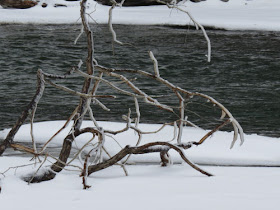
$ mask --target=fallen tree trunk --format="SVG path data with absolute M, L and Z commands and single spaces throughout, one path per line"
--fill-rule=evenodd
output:
M 122 6 L 146 6 L 157 5 L 161 5 L 163 4 L 156 1 L 158 0 L 126 0 L 123 4 Z M 99 3 L 104 5 L 111 6 L 113 5 L 111 0 L 95 0 Z M 169 3 L 173 0 L 164 0 L 164 2 Z M 121 3 L 121 0 L 118 0 L 115 2 L 120 3 Z

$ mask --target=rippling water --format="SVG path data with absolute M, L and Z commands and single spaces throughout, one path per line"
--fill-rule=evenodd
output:
M 96 57 L 100 64 L 117 68 L 129 68 L 140 69 L 152 72 L 154 67 L 147 53 L 151 49 L 159 62 L 161 76 L 179 86 L 192 91 L 199 91 L 210 95 L 225 105 L 242 125 L 246 133 L 255 133 L 271 136 L 280 137 L 280 96 L 280 32 L 230 31 L 207 31 L 212 43 L 212 63 L 206 63 L 207 44 L 200 31 L 154 26 L 115 26 L 116 31 L 119 39 L 127 44 L 121 47 L 115 46 L 113 54 L 110 34 L 108 33 L 107 26 L 97 25 L 94 29 L 95 49 Z M 12 126 L 22 110 L 30 100 L 35 92 L 36 82 L 36 72 L 39 67 L 49 73 L 63 74 L 73 66 L 77 64 L 80 58 L 84 59 L 86 55 L 85 41 L 83 37 L 76 45 L 72 44 L 81 29 L 79 25 L 0 25 L 0 70 L 1 74 L 0 87 L 0 129 Z M 39 105 L 36 121 L 65 119 L 74 108 L 78 101 L 77 97 L 67 95 L 56 89 L 48 87 Z M 207 128 L 217 124 L 220 113 L 217 109 L 204 101 L 194 99 L 187 102 L 187 111 L 188 119 Z M 98 120 L 106 120 L 121 121 L 121 115 L 127 113 L 128 108 L 133 106 L 133 100 L 115 93 L 119 97 L 115 100 L 102 100 L 111 109 L 111 113 L 104 112 L 95 106 L 94 110 Z M 162 102 L 174 106 L 178 106 L 176 97 L 172 97 L 169 91 L 140 76 L 135 82 L 140 85 L 142 89 L 154 95 L 161 92 L 166 95 L 157 99 Z M 154 123 L 174 120 L 177 116 L 156 109 L 150 106 L 141 106 L 141 112 L 142 122 Z M 63 83 L 76 90 L 80 90 L 82 85 L 82 79 L 75 76 Z M 101 86 L 101 92 L 108 94 L 111 89 L 105 86 Z

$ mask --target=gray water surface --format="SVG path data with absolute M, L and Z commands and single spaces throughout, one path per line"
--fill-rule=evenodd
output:
M 156 26 L 114 26 L 119 40 L 127 44 L 123 46 L 115 46 L 113 54 L 111 38 L 106 25 L 93 26 L 96 58 L 101 65 L 117 68 L 139 69 L 153 72 L 153 64 L 148 55 L 147 51 L 152 50 L 158 60 L 161 76 L 179 86 L 191 91 L 198 91 L 212 96 L 228 108 L 243 127 L 246 133 L 256 133 L 269 136 L 280 137 L 280 94 L 280 32 L 230 31 L 207 31 L 212 43 L 212 61 L 208 64 L 205 56 L 207 52 L 207 44 L 201 32 L 182 28 L 172 28 Z M 73 42 L 80 31 L 80 25 L 0 25 L 0 130 L 12 126 L 21 112 L 31 99 L 35 92 L 36 84 L 36 71 L 40 68 L 47 73 L 63 74 L 73 66 L 78 64 L 79 59 L 85 59 L 87 53 L 84 36 L 75 46 Z M 51 87 L 47 87 L 39 105 L 35 121 L 56 120 L 67 119 L 70 114 L 78 103 L 78 98 L 64 93 Z M 187 111 L 188 119 L 206 128 L 212 128 L 217 125 L 220 114 L 217 108 L 202 100 L 187 100 Z M 133 99 L 114 93 L 118 96 L 116 100 L 101 100 L 111 109 L 110 113 L 103 111 L 95 106 L 94 111 L 98 120 L 122 121 L 121 115 L 127 113 L 130 106 L 133 110 Z M 164 96 L 157 99 L 162 102 L 172 106 L 178 106 L 178 102 L 171 92 L 145 78 L 140 77 L 134 82 L 149 94 L 158 95 L 161 91 Z M 168 113 L 150 106 L 141 105 L 141 122 L 152 123 L 170 121 L 176 119 L 176 115 Z M 61 82 L 71 88 L 77 90 L 81 89 L 83 80 L 79 76 L 75 76 Z M 112 89 L 101 85 L 100 94 L 109 94 Z M 130 79 L 135 77 L 127 74 Z M 229 125 L 228 130 L 232 129 Z

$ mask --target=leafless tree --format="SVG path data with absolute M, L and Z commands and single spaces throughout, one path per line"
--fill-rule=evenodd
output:
M 57 75 L 49 74 L 40 69 L 37 71 L 37 89 L 33 98 L 21 115 L 9 133 L 4 141 L 0 146 L 0 154 L 1 156 L 8 147 L 28 153 L 33 155 L 35 160 L 43 155 L 44 160 L 36 172 L 23 178 L 28 182 L 39 182 L 52 179 L 62 170 L 69 166 L 76 167 L 81 173 L 84 189 L 88 188 L 87 177 L 94 172 L 107 168 L 114 165 L 119 165 L 127 175 L 125 166 L 130 156 L 148 153 L 159 153 L 162 166 L 167 166 L 170 162 L 169 150 L 174 150 L 179 154 L 183 161 L 190 165 L 194 169 L 208 176 L 213 175 L 205 171 L 188 159 L 183 151 L 195 145 L 197 146 L 201 144 L 210 136 L 215 132 L 230 122 L 234 129 L 233 146 L 239 135 L 242 143 L 244 140 L 242 128 L 229 111 L 223 105 L 213 98 L 202 93 L 189 91 L 175 85 L 161 77 L 157 60 L 151 50 L 149 53 L 150 58 L 153 63 L 153 72 L 133 69 L 115 69 L 100 65 L 95 58 L 94 50 L 93 33 L 90 28 L 86 6 L 87 0 L 82 0 L 80 12 L 82 23 L 82 28 L 81 32 L 86 35 L 88 52 L 84 67 L 85 71 L 82 71 L 83 65 L 83 60 L 64 75 Z M 38 104 L 43 94 L 46 85 L 52 86 L 79 97 L 79 102 L 65 123 L 41 148 L 37 148 L 35 139 L 33 137 L 33 121 Z M 197 142 L 191 141 L 185 142 L 182 138 L 184 124 L 195 126 L 192 122 L 188 121 L 185 116 L 185 112 L 186 106 L 185 101 L 195 97 L 200 98 L 211 103 L 220 109 L 222 114 L 220 123 L 202 138 Z M 101 127 L 95 117 L 92 107 L 93 104 L 100 106 L 105 111 L 109 111 L 106 105 L 101 102 L 104 97 L 112 100 L 116 97 L 114 94 L 110 95 L 98 94 L 100 84 L 104 85 L 118 93 L 126 95 L 132 98 L 134 102 L 126 115 L 122 116 L 125 123 L 124 129 L 118 130 L 112 130 Z M 140 118 L 140 106 L 138 100 L 171 114 L 177 113 L 178 119 L 173 122 L 166 122 L 156 131 L 145 131 L 139 128 Z M 129 79 L 126 75 L 141 76 L 161 85 L 168 89 L 178 99 L 178 106 L 174 107 L 161 103 L 156 97 L 148 94 L 137 86 L 134 81 Z M 137 144 L 134 146 L 125 145 L 117 154 L 111 155 L 106 149 L 104 144 L 109 135 L 114 136 L 129 130 L 134 130 L 137 135 Z M 14 142 L 15 135 L 28 116 L 31 116 L 31 136 L 33 148 L 31 148 Z M 73 121 L 72 129 L 64 139 L 59 157 L 53 157 L 47 153 L 47 149 L 52 140 L 64 129 Z M 143 135 L 147 135 L 158 132 L 165 128 L 168 124 L 174 127 L 174 137 L 173 141 L 162 141 L 158 140 L 144 144 L 141 141 Z M 84 78 L 84 82 L 81 92 L 76 91 L 55 82 L 57 80 L 66 80 L 74 74 L 77 74 Z M 92 138 L 79 149 L 75 154 L 73 158 L 69 158 L 73 143 L 77 137 L 84 133 L 88 133 L 92 134 Z M 123 44 L 118 40 L 112 24 L 112 12 L 115 6 L 122 6 L 123 0 L 120 4 L 112 0 L 112 6 L 109 12 L 109 16 L 108 25 L 112 35 L 112 39 L 115 44 Z M 55 160 L 52 165 L 39 176 L 37 173 L 43 164 L 48 159 Z M 85 116 L 89 116 L 94 123 L 93 127 L 82 128 L 81 126 Z M 202 29 L 205 36 L 209 40 L 203 27 L 192 18 L 195 24 Z M 166 4 L 168 7 L 179 9 L 177 3 Z M 75 159 L 79 159 L 83 164 L 79 165 L 75 164 Z M 209 51 L 208 58 L 210 62 L 210 41 L 208 43 Z M 136 116 L 132 117 L 132 108 Z M 109 157 L 104 159 L 105 154 Z

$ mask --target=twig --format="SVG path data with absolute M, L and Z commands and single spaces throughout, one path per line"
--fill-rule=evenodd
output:
M 40 169 L 46 161 L 48 156 L 46 153 L 44 160 L 43 161 L 33 175 L 29 181 L 28 184 L 30 184 Z
M 178 10 L 184 13 L 186 13 L 195 25 L 196 26 L 198 26 L 202 31 L 205 38 L 207 42 L 208 50 L 207 58 L 208 62 L 211 62 L 211 42 L 203 26 L 193 18 L 193 17 L 188 11 L 181 8 L 176 4 L 178 3 L 172 4 L 170 4 L 165 2 L 161 0 L 157 0 L 157 2 L 165 5 L 169 8 L 173 8 Z

